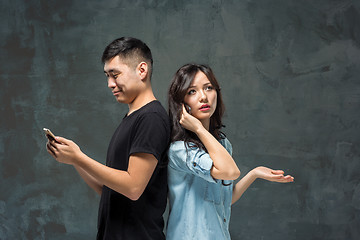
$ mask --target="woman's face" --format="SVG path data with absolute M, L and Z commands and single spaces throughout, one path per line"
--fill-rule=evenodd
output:
M 217 93 L 214 87 L 206 76 L 203 72 L 199 71 L 196 75 L 190 86 L 187 90 L 186 94 L 184 98 L 184 103 L 188 105 L 191 109 L 191 115 L 195 117 L 201 121 L 204 126 L 208 126 L 210 121 L 210 117 L 212 116 L 216 109 L 217 105 Z

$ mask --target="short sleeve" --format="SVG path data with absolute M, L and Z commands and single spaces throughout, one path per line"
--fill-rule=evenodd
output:
M 197 147 L 189 146 L 186 147 L 184 141 L 178 141 L 171 144 L 169 150 L 168 154 L 169 160 L 169 166 L 177 170 L 185 172 L 196 175 L 196 176 L 200 177 L 209 182 L 217 182 L 217 180 L 212 177 L 210 171 L 213 165 L 213 161 L 210 157 L 210 155 L 203 150 Z
M 154 155 L 156 159 L 160 162 L 162 154 L 166 151 L 169 143 L 169 127 L 168 123 L 155 112 L 150 112 L 152 113 L 147 113 L 139 117 L 138 119 L 132 135 L 132 142 L 130 150 L 129 155 L 136 153 L 148 153 Z
M 231 144 L 230 141 L 226 138 L 222 138 L 220 141 L 220 142 L 228 152 L 232 157 L 232 155 L 233 149 Z

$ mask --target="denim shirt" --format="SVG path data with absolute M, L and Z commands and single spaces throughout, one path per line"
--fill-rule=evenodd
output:
M 166 237 L 169 240 L 189 240 L 193 239 L 200 240 L 217 240 L 230 239 L 229 226 L 233 185 L 233 181 L 224 181 L 215 179 L 211 176 L 210 171 L 213 165 L 213 162 L 208 153 L 194 146 L 186 148 L 184 141 L 176 141 L 171 144 L 168 153 L 169 160 L 168 169 L 168 180 L 170 211 L 168 221 Z M 232 153 L 232 147 L 229 141 L 226 138 L 219 141 L 231 155 Z

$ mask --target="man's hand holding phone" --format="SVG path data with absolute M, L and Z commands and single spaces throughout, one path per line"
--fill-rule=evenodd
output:
M 44 128 L 43 129 L 44 133 L 45 131 L 45 135 L 51 143 L 51 141 L 54 141 L 56 142 L 59 143 L 56 139 L 55 135 L 52 133 L 50 129 Z
M 50 155 L 51 155 L 59 162 L 67 164 L 76 164 L 77 158 L 83 154 L 80 149 L 79 146 L 72 141 L 61 137 L 56 138 L 54 134 L 48 129 L 44 127 L 45 134 L 49 141 L 47 143 L 47 150 Z

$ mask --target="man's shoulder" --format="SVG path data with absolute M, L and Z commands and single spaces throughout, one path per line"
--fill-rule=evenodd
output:
M 141 108 L 141 110 L 138 115 L 141 118 L 146 118 L 150 119 L 154 118 L 157 119 L 161 119 L 166 122 L 169 122 L 169 118 L 167 112 L 160 102 L 156 100 L 147 104 Z
M 155 101 L 152 101 L 143 106 L 141 109 L 142 110 L 141 113 L 163 113 L 167 115 L 165 108 L 162 105 L 158 100 L 153 100 Z

